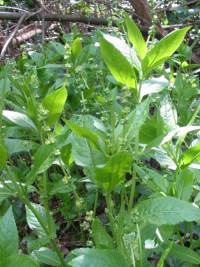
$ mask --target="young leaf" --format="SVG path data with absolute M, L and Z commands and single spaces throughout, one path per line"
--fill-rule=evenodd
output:
M 181 167 L 185 167 L 189 165 L 193 162 L 196 161 L 200 161 L 200 144 L 198 144 L 186 150 L 181 156 L 179 160 L 180 164 L 181 162 Z
M 192 194 L 193 184 L 193 173 L 187 169 L 183 169 L 185 170 L 181 170 L 181 171 L 177 177 L 176 182 L 177 197 L 183 200 L 188 201 L 189 201 L 190 198 Z
M 53 267 L 57 266 L 56 267 L 60 265 L 60 260 L 55 252 L 48 248 L 42 247 L 38 250 L 34 250 L 32 253 L 32 256 L 37 259 L 37 261 L 43 264 L 50 266 L 55 266 Z
M 149 95 L 155 93 L 157 93 L 161 91 L 167 87 L 168 85 L 169 87 L 169 81 L 163 76 L 162 76 L 158 78 L 153 78 L 149 80 L 144 81 L 142 84 L 140 93 L 140 97 L 141 101 L 142 99 L 145 95 Z
M 26 115 L 22 113 L 12 111 L 8 110 L 4 110 L 2 113 L 3 117 L 8 120 L 15 124 L 24 128 L 33 129 L 33 130 L 37 130 L 36 126 L 35 125 L 31 119 Z
M 44 107 L 48 112 L 48 116 L 47 121 L 48 125 L 51 126 L 56 123 L 60 116 L 63 110 L 67 97 L 67 91 L 65 87 L 61 87 L 61 88 L 51 93 L 45 97 L 42 103 Z
M 136 51 L 140 58 L 143 59 L 145 57 L 147 50 L 146 42 L 145 41 L 140 30 L 134 21 L 133 21 L 127 14 L 125 18 L 125 22 L 127 29 L 128 33 L 128 37 L 131 42 L 135 48 Z
M 112 249 L 113 247 L 113 242 L 111 237 L 106 231 L 99 219 L 95 219 L 93 222 L 92 227 L 92 234 L 96 247 L 102 249 Z
M 191 27 L 184 27 L 186 28 L 176 30 L 170 33 L 154 45 L 154 47 L 149 50 L 144 58 L 142 62 L 142 66 L 144 75 L 146 75 L 153 69 L 161 64 L 167 59 L 175 52 L 182 42 L 187 32 L 190 28 Z
M 6 213 L 0 220 L 0 255 L 7 257 L 14 254 L 18 252 L 18 242 L 19 242 L 18 238 L 18 234 L 16 225 L 12 210 L 11 206 Z
M 98 166 L 95 169 L 95 176 L 94 178 L 99 185 L 106 191 L 112 191 L 118 184 L 124 180 L 126 172 L 130 170 L 131 163 L 132 161 L 132 157 L 130 153 L 126 151 L 122 151 L 110 157 L 106 164 Z
M 35 230 L 38 235 L 39 238 L 48 237 L 47 234 L 44 229 L 40 223 L 40 222 L 32 211 L 26 206 L 26 216 L 27 222 L 29 226 L 32 230 Z M 41 218 L 43 223 L 47 228 L 48 226 L 48 221 L 44 207 L 38 204 L 32 203 L 32 205 Z M 51 229 L 54 233 L 55 235 L 55 227 L 52 217 L 51 219 Z
M 39 267 L 38 263 L 35 262 L 32 257 L 26 255 L 14 254 L 13 255 L 8 257 L 4 260 L 3 261 L 2 265 L 0 266 L 7 267 L 15 267 L 13 266 L 18 267 Z
M 78 249 L 73 251 L 73 253 L 76 257 L 70 261 L 68 262 L 69 266 L 76 267 L 102 267 L 129 267 L 128 263 L 119 252 L 115 251 L 116 250 L 90 249 L 85 248 L 83 249 Z
M 161 225 L 165 224 L 174 225 L 185 221 L 189 222 L 196 221 L 200 221 L 200 209 L 187 202 L 183 200 L 180 200 L 176 198 L 167 196 L 169 197 L 161 197 L 152 199 L 148 199 L 140 202 L 135 208 L 132 213 L 132 220 L 136 215 L 136 219 L 138 223 L 148 223 L 157 225 Z
M 76 38 L 71 45 L 71 49 L 72 55 L 74 59 L 78 59 L 77 58 L 80 54 L 82 49 L 82 45 L 81 40 L 80 38 Z
M 129 87 L 130 88 L 137 88 L 137 80 L 138 72 L 140 72 L 140 63 L 133 48 L 128 47 L 124 40 L 108 35 L 103 35 L 100 42 L 101 52 L 103 58 L 110 71 L 116 80 L 121 83 Z

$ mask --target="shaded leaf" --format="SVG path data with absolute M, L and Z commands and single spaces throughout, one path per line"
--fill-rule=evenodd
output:
M 177 197 L 183 200 L 189 201 L 190 198 L 192 194 L 193 184 L 193 174 L 190 170 L 186 169 L 183 170 L 182 169 L 176 179 L 176 183 Z
M 73 253 L 76 257 L 69 262 L 69 266 L 76 267 L 103 267 L 128 267 L 129 265 L 121 255 L 117 251 L 111 250 L 89 249 L 85 248 L 87 249 L 78 249 L 73 251 Z
M 14 254 L 18 252 L 18 242 L 19 242 L 18 238 L 18 234 L 16 225 L 12 210 L 11 206 L 6 213 L 0 220 L 0 255 L 6 257 L 7 257 Z
M 183 200 L 180 200 L 176 198 L 167 196 L 169 197 L 161 197 L 152 199 L 148 199 L 140 202 L 139 203 L 133 211 L 132 214 L 132 218 L 136 217 L 137 222 L 146 223 L 144 222 L 149 223 L 157 225 L 161 225 L 165 224 L 174 225 L 185 221 L 190 222 L 195 221 L 199 221 L 200 219 L 200 209 L 187 202 Z
M 171 255 L 180 259 L 181 261 L 186 262 L 191 264 L 195 264 L 199 265 L 200 263 L 200 257 L 199 253 L 198 253 L 187 247 L 181 246 L 175 244 L 174 243 L 170 252 L 170 256 Z
M 99 219 L 95 219 L 93 222 L 92 227 L 92 234 L 95 244 L 97 248 L 106 249 L 112 249 L 113 247 L 113 242 L 111 237 L 106 231 Z
M 55 252 L 48 248 L 42 247 L 38 250 L 36 250 L 32 252 L 32 256 L 37 259 L 38 262 L 51 266 L 59 266 L 60 264 L 60 260 Z
M 113 190 L 116 186 L 117 185 L 124 180 L 126 172 L 130 171 L 131 164 L 132 160 L 132 157 L 130 153 L 126 151 L 122 151 L 110 157 L 106 163 L 106 164 L 98 166 L 95 169 L 95 174 L 94 178 L 97 183 L 101 186 L 102 186 L 105 191 L 109 191 Z
M 8 257 L 3 261 L 3 265 L 1 266 L 8 267 L 15 267 L 13 266 L 17 267 L 19 266 L 20 267 L 39 267 L 39 265 L 34 261 L 32 257 L 25 255 L 13 254 L 13 255 Z
M 26 206 L 26 219 L 29 226 L 32 230 L 36 231 L 36 234 L 37 232 L 39 238 L 43 238 L 48 237 L 44 229 L 33 212 Z M 38 204 L 32 203 L 33 208 L 34 208 L 39 215 L 42 220 L 43 224 L 47 227 L 48 227 L 48 221 L 44 207 Z M 51 219 L 51 228 L 54 233 L 55 233 L 55 227 L 52 217 Z

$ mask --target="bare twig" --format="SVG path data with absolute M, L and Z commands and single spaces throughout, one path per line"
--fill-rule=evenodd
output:
M 11 34 L 8 38 L 3 46 L 0 56 L 2 57 L 0 58 L 3 58 L 9 45 L 14 37 L 18 31 L 25 18 L 27 15 L 27 13 L 23 13 L 25 14 L 21 15 L 19 20 L 15 28 Z

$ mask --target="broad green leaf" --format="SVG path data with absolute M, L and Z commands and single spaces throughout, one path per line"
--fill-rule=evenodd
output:
M 50 249 L 45 247 L 41 247 L 39 250 L 35 250 L 32 252 L 32 256 L 37 259 L 37 261 L 43 264 L 50 266 L 58 266 L 60 265 L 60 261 L 56 253 Z
M 1 139 L 0 142 L 0 172 L 6 165 L 6 164 L 8 156 L 8 152 L 6 147 L 3 141 Z
M 177 197 L 183 200 L 188 201 L 189 201 L 190 198 L 192 194 L 193 184 L 193 173 L 187 169 L 184 169 L 183 171 L 182 169 L 176 179 L 176 183 Z
M 145 95 L 149 95 L 155 93 L 157 93 L 161 91 L 167 87 L 169 86 L 169 81 L 163 76 L 162 76 L 158 78 L 152 78 L 148 80 L 145 80 L 142 84 L 140 92 L 140 99 L 142 99 Z
M 91 249 L 93 248 L 89 249 L 85 248 L 86 249 L 78 249 L 73 251 L 73 252 L 76 256 L 75 258 L 68 262 L 69 266 L 76 267 L 125 267 L 129 267 L 128 263 L 123 257 L 120 253 L 115 250 Z
M 37 176 L 38 173 L 40 173 L 42 168 L 46 163 L 47 162 L 49 163 L 49 159 L 51 163 L 46 165 L 49 167 L 53 160 L 53 158 L 51 158 L 51 156 L 55 150 L 55 145 L 53 144 L 47 144 L 49 145 L 44 144 L 42 145 L 41 145 L 37 151 L 34 156 L 34 159 L 31 171 L 29 172 L 25 178 L 26 179 L 28 184 L 32 184 L 35 180 Z
M 48 112 L 47 122 L 49 126 L 51 126 L 56 123 L 60 116 L 63 110 L 67 97 L 67 91 L 65 87 L 63 87 L 51 93 L 45 97 L 42 103 L 44 107 Z
M 128 37 L 131 42 L 135 48 L 136 51 L 140 58 L 143 59 L 145 57 L 147 50 L 146 42 L 145 41 L 140 30 L 136 24 L 130 17 L 126 15 L 125 19 L 125 23 L 127 28 L 128 33 Z
M 157 67 L 161 64 L 167 59 L 175 52 L 182 42 L 187 32 L 190 28 L 191 27 L 184 27 L 186 28 L 176 30 L 170 33 L 154 45 L 147 53 L 142 62 L 142 66 L 144 75 L 146 75 L 152 70 Z
M 187 247 L 182 246 L 174 244 L 173 243 L 172 249 L 171 249 L 169 254 L 180 259 L 181 261 L 186 262 L 192 264 L 200 265 L 200 257 L 199 253 L 198 253 L 191 249 Z
M 167 96 L 166 95 L 162 101 L 161 101 L 160 105 L 161 105 L 160 109 L 160 113 L 162 118 L 165 123 L 165 125 L 168 131 L 169 131 L 173 130 L 177 128 L 177 113 L 175 108 L 172 103 L 171 99 Z
M 67 126 L 76 134 L 81 137 L 85 138 L 89 141 L 91 141 L 96 148 L 100 150 L 101 150 L 101 147 L 99 143 L 99 139 L 97 134 L 93 131 L 88 128 L 82 127 L 70 121 L 66 121 Z
M 92 227 L 92 234 L 96 247 L 96 248 L 103 249 L 112 249 L 113 247 L 113 242 L 111 237 L 106 231 L 99 219 L 95 219 L 93 222 Z
M 189 126 L 179 127 L 178 128 L 171 131 L 164 137 L 161 143 L 162 145 L 170 141 L 174 137 L 179 137 L 187 135 L 189 132 L 198 131 L 200 130 L 200 126 L 193 126 L 187 125 Z
M 31 141 L 23 140 L 19 139 L 8 138 L 4 139 L 4 140 L 8 150 L 8 154 L 11 155 L 15 154 L 16 153 L 28 151 L 35 150 L 38 146 L 38 144 Z
M 21 127 L 30 129 L 37 130 L 36 126 L 35 125 L 31 119 L 26 115 L 22 113 L 17 112 L 8 110 L 4 110 L 2 114 L 4 118 L 19 126 L 21 126 Z
M 176 198 L 167 196 L 169 197 L 161 197 L 152 199 L 148 199 L 140 202 L 135 208 L 132 213 L 132 221 L 136 220 L 137 223 L 148 223 L 157 225 L 161 225 L 165 224 L 174 225 L 183 222 L 187 221 L 185 222 L 200 221 L 200 209 L 192 204 L 187 202 L 183 200 L 180 200 Z
M 130 171 L 130 169 L 132 161 L 132 157 L 130 153 L 126 151 L 122 151 L 110 157 L 106 164 L 98 166 L 95 169 L 95 174 L 94 178 L 97 183 L 106 191 L 110 191 L 114 189 L 118 184 L 124 180 L 126 172 Z
M 124 40 L 108 35 L 103 35 L 100 42 L 101 52 L 103 58 L 110 71 L 116 80 L 121 83 L 131 88 L 137 88 L 137 80 L 138 72 L 140 72 L 140 63 L 133 48 L 131 48 L 126 44 Z
M 21 255 L 13 253 L 12 256 L 7 257 L 3 262 L 2 267 L 39 267 L 38 263 L 35 262 L 32 257 L 25 255 Z
M 96 165 L 101 164 L 105 162 L 105 157 L 103 153 L 95 148 L 96 147 L 89 147 L 87 140 L 84 138 L 73 135 L 71 136 L 72 150 L 72 157 L 78 166 L 87 167 L 91 168 L 93 166 L 93 162 L 94 160 Z
M 43 227 L 40 223 L 39 221 L 33 212 L 26 206 L 26 218 L 28 225 L 32 230 L 36 231 L 37 234 L 39 238 L 44 238 L 48 237 Z M 34 208 L 39 215 L 42 221 L 44 226 L 47 227 L 48 227 L 48 221 L 44 207 L 38 204 L 32 203 L 33 208 Z M 51 230 L 54 235 L 55 235 L 55 226 L 52 218 L 50 216 L 51 222 Z
M 193 162 L 200 161 L 200 144 L 198 144 L 196 145 L 192 147 L 191 147 L 184 152 L 181 156 L 179 160 L 179 161 L 181 165 L 181 167 L 185 167 L 189 165 Z
M 12 210 L 11 206 L 6 213 L 0 220 L 0 255 L 6 257 L 7 257 L 14 254 L 18 252 L 18 242 L 19 242 L 18 238 L 18 234 L 16 225 Z

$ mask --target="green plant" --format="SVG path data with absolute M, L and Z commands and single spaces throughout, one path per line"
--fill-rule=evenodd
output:
M 9 198 L 17 198 L 25 205 L 26 215 L 26 223 L 31 231 L 31 237 L 28 243 L 29 256 L 23 255 L 18 249 L 18 238 L 16 225 L 11 208 L 3 215 L 0 225 L 2 240 L 0 246 L 0 259 L 4 266 L 23 264 L 78 267 L 93 266 L 116 267 L 133 266 L 173 266 L 169 261 L 177 261 L 180 267 L 182 261 L 191 266 L 200 263 L 198 252 L 198 245 L 193 239 L 193 234 L 196 224 L 200 219 L 198 178 L 200 153 L 198 132 L 200 128 L 198 119 L 199 109 L 197 100 L 198 88 L 195 82 L 187 82 L 195 84 L 192 91 L 181 99 L 182 87 L 180 89 L 181 74 L 178 74 L 174 85 L 165 71 L 164 64 L 179 47 L 189 27 L 172 32 L 149 48 L 142 35 L 134 22 L 126 16 L 125 21 L 127 42 L 123 39 L 105 34 L 100 35 L 100 50 L 91 43 L 82 44 L 80 36 L 67 35 L 72 46 L 66 46 L 53 42 L 45 47 L 44 53 L 32 52 L 29 57 L 24 55 L 17 63 L 8 64 L 1 74 L 0 130 L 1 144 L 0 165 L 1 171 L 0 200 L 4 205 Z M 75 249 L 67 257 L 59 247 L 59 226 L 55 223 L 56 215 L 56 208 L 52 205 L 54 196 L 64 206 L 57 208 L 64 215 L 67 222 L 76 217 L 82 226 L 81 238 L 84 242 L 93 240 L 92 247 Z M 98 211 L 101 201 L 105 207 L 105 219 L 101 221 Z M 185 116 L 182 106 L 187 98 L 187 106 L 191 109 L 190 114 Z M 108 73 L 101 61 L 99 52 L 113 76 Z M 8 241 L 5 237 L 6 232 L 13 233 Z M 11 249 L 15 251 L 16 257 L 10 255 Z M 189 247 L 184 245 L 189 240 Z M 86 218 L 81 219 L 86 212 Z

